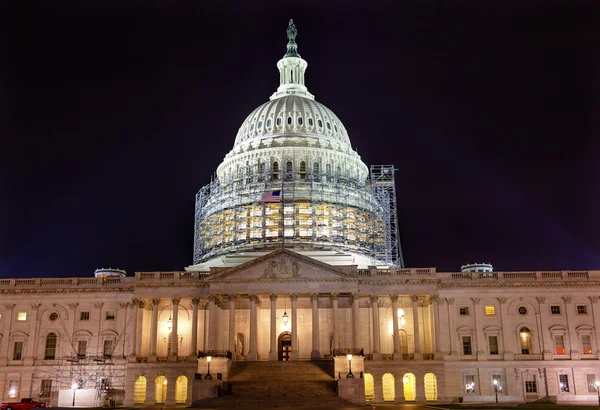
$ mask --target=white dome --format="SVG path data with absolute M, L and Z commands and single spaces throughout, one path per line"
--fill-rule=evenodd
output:
M 239 129 L 235 140 L 234 147 L 248 143 L 254 145 L 264 138 L 270 138 L 283 135 L 290 136 L 297 136 L 314 137 L 327 140 L 335 145 L 342 145 L 343 150 L 351 149 L 350 139 L 346 130 L 339 118 L 327 107 L 313 99 L 296 95 L 289 95 L 274 99 L 259 106 L 247 117 Z

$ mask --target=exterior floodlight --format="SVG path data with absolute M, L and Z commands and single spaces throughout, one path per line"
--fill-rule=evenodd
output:
M 207 362 L 208 370 L 207 368 L 207 373 L 204 379 L 207 380 L 212 380 L 212 376 L 210 374 L 210 363 L 212 360 L 212 356 L 207 356 L 206 358 Z
M 351 354 L 347 354 L 347 358 L 349 366 L 349 371 L 347 375 L 347 378 L 354 378 L 354 376 L 351 369 L 351 363 L 353 355 Z

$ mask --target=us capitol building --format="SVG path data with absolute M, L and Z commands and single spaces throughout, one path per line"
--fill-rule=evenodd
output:
M 0 279 L 0 387 L 4 400 L 32 397 L 59 406 L 187 404 L 216 395 L 216 385 L 234 379 L 231 373 L 238 365 L 277 366 L 323 362 L 331 364 L 330 377 L 341 397 L 353 403 L 481 401 L 521 402 L 545 399 L 558 402 L 596 402 L 599 375 L 600 271 L 497 272 L 488 264 L 469 264 L 454 272 L 439 272 L 434 268 L 404 268 L 398 231 L 393 165 L 366 166 L 351 145 L 348 130 L 330 109 L 316 101 L 305 85 L 306 61 L 298 54 L 295 25 L 290 20 L 286 55 L 277 63 L 280 85 L 267 102 L 259 106 L 242 122 L 233 145 L 210 182 L 196 196 L 194 264 L 178 272 L 136 272 L 132 277 L 117 269 L 98 269 L 93 277 Z

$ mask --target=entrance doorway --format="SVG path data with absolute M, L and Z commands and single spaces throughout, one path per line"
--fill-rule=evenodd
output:
M 278 339 L 278 361 L 289 361 L 291 356 L 291 347 L 292 343 L 291 333 L 287 332 L 283 332 Z

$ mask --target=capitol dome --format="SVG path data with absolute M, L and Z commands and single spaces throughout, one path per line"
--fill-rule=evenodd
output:
M 398 264 L 399 244 L 391 230 L 395 229 L 395 195 L 392 166 L 379 166 L 369 169 L 353 149 L 345 126 L 333 112 L 314 98 L 305 85 L 306 61 L 299 56 L 295 40 L 297 32 L 294 23 L 289 21 L 287 54 L 277 63 L 280 74 L 280 85 L 267 102 L 257 108 L 244 120 L 237 133 L 233 147 L 217 168 L 216 178 L 199 191 L 196 198 L 194 264 L 189 270 L 205 271 L 214 266 L 233 266 L 271 251 L 285 247 L 332 264 L 367 266 Z

